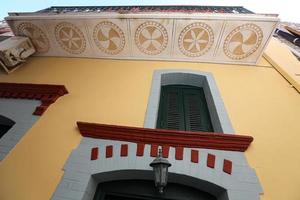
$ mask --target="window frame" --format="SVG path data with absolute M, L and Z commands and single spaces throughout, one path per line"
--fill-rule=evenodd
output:
M 202 87 L 204 91 L 214 131 L 216 132 L 228 134 L 234 134 L 234 130 L 232 126 L 225 107 L 216 83 L 212 74 L 208 72 L 197 71 L 189 70 L 155 70 L 153 74 L 152 83 L 148 103 L 146 114 L 144 122 L 144 128 L 156 128 L 156 125 L 158 114 L 160 98 L 161 87 L 167 85 L 174 85 L 174 84 L 195 86 L 198 87 Z

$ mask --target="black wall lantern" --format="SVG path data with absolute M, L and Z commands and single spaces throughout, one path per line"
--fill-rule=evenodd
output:
M 163 194 L 165 188 L 167 184 L 168 174 L 168 169 L 171 165 L 168 161 L 168 160 L 162 157 L 162 151 L 160 148 L 157 156 L 150 164 L 150 165 L 153 169 L 155 182 L 155 187 L 158 188 L 159 193 Z

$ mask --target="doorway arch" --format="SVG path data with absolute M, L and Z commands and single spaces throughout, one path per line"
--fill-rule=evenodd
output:
M 80 144 L 71 154 L 64 167 L 64 174 L 52 197 L 52 200 L 70 199 L 79 200 L 92 200 L 94 196 L 97 186 L 100 182 L 104 182 L 118 180 L 153 180 L 153 175 L 152 168 L 148 165 L 154 159 L 151 152 L 155 146 L 151 144 L 144 144 L 142 152 L 138 143 L 83 137 Z M 247 163 L 246 159 L 242 159 L 243 153 L 241 152 L 196 148 L 190 148 L 186 147 L 182 148 L 182 157 L 176 157 L 176 147 L 169 147 L 168 161 L 172 163 L 170 170 L 169 183 L 177 183 L 188 186 L 207 192 L 211 194 L 216 194 L 218 200 L 239 200 L 243 197 L 243 200 L 259 200 L 262 189 L 254 170 Z M 232 161 L 232 171 L 227 173 L 224 167 L 225 160 Z M 198 151 L 197 162 L 193 162 L 192 151 Z M 123 146 L 127 148 L 125 156 L 122 153 Z
M 93 194 L 93 200 L 108 200 L 109 198 L 106 199 L 105 195 L 110 195 L 111 200 L 117 200 L 121 195 L 136 200 L 145 199 L 149 200 L 154 199 L 183 200 L 228 200 L 227 190 L 213 183 L 182 174 L 170 173 L 168 175 L 168 184 L 163 195 L 158 194 L 154 185 L 153 172 L 149 170 L 116 170 L 118 171 L 113 171 L 95 174 L 91 176 L 89 187 L 91 187 L 86 189 Z
M 163 194 L 158 193 L 154 186 L 153 181 L 147 180 L 136 180 L 127 180 L 103 182 L 98 184 L 93 200 L 151 200 L 158 199 L 162 200 L 166 199 L 171 200 L 218 200 L 215 196 L 197 189 L 180 184 L 176 183 L 168 183 L 167 187 Z

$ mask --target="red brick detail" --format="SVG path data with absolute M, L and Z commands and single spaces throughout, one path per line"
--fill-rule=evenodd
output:
M 199 154 L 198 150 L 191 150 L 191 162 L 196 163 L 200 162 L 199 161 Z
M 111 158 L 113 155 L 113 146 L 111 145 L 107 146 L 106 147 L 106 158 Z
M 183 160 L 183 152 L 184 148 L 182 147 L 175 147 L 175 159 L 178 160 Z
M 224 159 L 223 166 L 223 171 L 226 173 L 231 174 L 232 172 L 232 162 L 229 160 Z
M 121 157 L 125 157 L 128 156 L 128 144 L 122 144 L 121 146 L 120 155 Z
M 92 148 L 91 151 L 91 160 L 97 160 L 98 158 L 98 147 L 94 147 L 96 148 Z
M 77 122 L 78 127 L 82 136 L 86 137 L 124 141 L 139 143 L 150 144 L 155 144 L 163 146 L 168 145 L 174 147 L 180 146 L 184 147 L 193 148 L 200 148 L 213 149 L 235 151 L 239 151 L 244 152 L 249 146 L 253 140 L 253 137 L 249 136 L 230 134 L 217 133 L 199 132 L 180 131 L 142 128 L 101 124 L 81 122 Z
M 146 144 L 140 143 L 137 144 L 137 149 L 136 156 L 143 156 L 144 155 L 144 151 L 145 145 Z
M 33 113 L 35 115 L 42 115 L 50 105 L 56 101 L 59 97 L 64 95 L 68 93 L 67 89 L 62 85 L 56 85 L 38 84 L 16 83 L 6 83 L 0 82 L 0 98 L 9 98 L 32 99 L 39 100 L 41 101 L 41 105 L 37 107 Z
M 158 154 L 158 145 L 156 144 L 151 144 L 150 156 L 152 157 L 156 157 Z
M 207 157 L 207 167 L 214 168 L 215 166 L 215 155 L 211 154 L 208 154 Z
M 170 147 L 165 145 L 166 146 L 162 146 L 162 155 L 164 158 L 168 158 L 169 156 L 169 151 Z

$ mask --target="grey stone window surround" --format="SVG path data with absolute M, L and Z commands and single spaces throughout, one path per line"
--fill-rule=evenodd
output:
M 144 125 L 145 128 L 155 128 L 158 114 L 160 95 L 161 86 L 176 84 L 188 85 L 193 86 L 199 87 L 203 87 L 209 110 L 214 130 L 216 132 L 228 134 L 233 134 L 234 132 L 230 121 L 225 108 L 223 101 L 219 92 L 215 81 L 212 74 L 208 72 L 204 72 L 188 70 L 155 70 L 153 76 L 151 90 L 148 103 Z
M 15 123 L 13 127 L 6 132 L 0 140 L 0 162 L 4 159 L 20 140 L 39 118 L 40 117 L 32 114 L 36 108 L 38 106 L 41 104 L 39 100 L 16 99 L 7 98 L 0 98 L 0 114 L 14 121 Z

